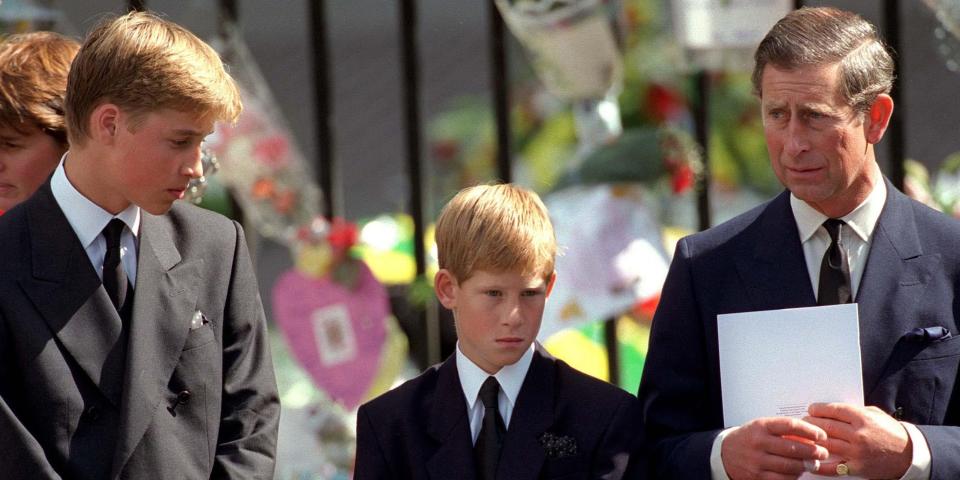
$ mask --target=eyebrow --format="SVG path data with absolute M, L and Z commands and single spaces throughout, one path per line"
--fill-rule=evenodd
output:
M 208 136 L 214 132 L 212 130 L 206 133 L 191 129 L 176 129 L 172 132 L 176 135 L 183 135 L 199 137 L 204 137 Z

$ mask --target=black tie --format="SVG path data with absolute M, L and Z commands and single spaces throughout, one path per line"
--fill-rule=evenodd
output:
M 495 377 L 489 376 L 482 385 L 478 395 L 484 406 L 484 415 L 481 428 L 475 446 L 475 455 L 478 467 L 478 480 L 494 480 L 496 476 L 496 471 L 503 439 L 506 429 L 498 408 L 498 394 L 500 387 Z
M 842 236 L 843 228 L 847 226 L 842 220 L 831 218 L 822 223 L 831 238 L 831 242 L 823 258 L 821 264 L 818 294 L 818 305 L 829 305 L 849 303 L 852 299 L 850 281 L 850 275 L 846 252 L 843 246 Z
M 120 249 L 120 240 L 125 224 L 121 220 L 115 218 L 102 230 L 106 241 L 106 251 L 103 263 L 103 285 L 110 298 L 121 317 L 124 318 L 124 308 L 126 301 L 128 286 L 128 279 L 121 260 Z

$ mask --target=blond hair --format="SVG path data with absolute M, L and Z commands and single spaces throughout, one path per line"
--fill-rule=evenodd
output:
M 0 125 L 6 126 L 22 133 L 29 127 L 35 127 L 45 132 L 66 148 L 67 142 L 64 115 L 64 97 L 70 65 L 80 46 L 77 41 L 52 32 L 34 32 L 7 37 L 0 45 Z
M 891 56 L 878 34 L 874 26 L 856 14 L 830 7 L 809 8 L 805 7 L 788 14 L 771 29 L 759 45 L 755 54 L 755 67 L 751 78 L 755 93 L 762 95 L 761 84 L 764 68 L 769 64 L 783 70 L 791 70 L 798 67 L 830 64 L 840 62 L 840 93 L 848 105 L 859 112 L 865 112 L 872 106 L 878 95 L 890 93 L 894 79 L 894 64 Z
M 75 60 L 69 75 L 66 98 L 67 127 L 71 143 L 82 142 L 88 135 L 88 120 L 94 109 L 104 103 L 112 103 L 127 111 L 135 118 L 163 109 L 171 109 L 211 117 L 215 120 L 234 121 L 242 110 L 240 95 L 235 82 L 226 71 L 220 58 L 213 49 L 183 27 L 147 12 L 131 12 L 123 16 L 103 21 L 90 32 Z
M 436 228 L 436 237 L 439 266 L 451 272 L 458 282 L 465 281 L 478 270 L 494 272 L 514 272 L 539 275 L 546 280 L 553 274 L 557 247 L 554 230 L 546 208 L 535 192 L 510 184 L 477 185 L 461 190 L 444 208 L 439 217 Z

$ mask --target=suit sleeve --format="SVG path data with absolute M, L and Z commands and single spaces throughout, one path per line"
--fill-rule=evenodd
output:
M 272 479 L 274 474 L 280 405 L 269 346 L 265 316 L 242 228 L 234 221 L 236 241 L 230 282 L 223 322 L 223 390 L 219 435 L 212 478 Z
M 951 480 L 960 477 L 960 456 L 956 453 L 960 447 L 960 427 L 952 426 L 942 426 L 916 425 L 925 438 L 929 447 L 931 456 L 931 480 Z
M 621 401 L 610 421 L 598 447 L 596 457 L 590 478 L 601 480 L 616 480 L 633 478 L 637 475 L 633 473 L 627 474 L 628 468 L 632 472 L 637 471 L 638 467 L 630 463 L 639 449 L 640 427 L 640 410 L 638 400 L 630 394 Z
M 641 405 L 644 428 L 644 440 L 641 463 L 645 465 L 649 478 L 668 479 L 711 479 L 709 459 L 713 441 L 722 428 L 722 414 L 718 414 L 720 401 L 709 387 L 710 376 L 705 328 L 693 283 L 691 252 L 686 238 L 679 242 L 666 279 L 652 328 L 647 356 L 638 395 Z
M 389 472 L 389 468 L 378 440 L 374 425 L 365 406 L 361 406 L 357 415 L 357 443 L 353 480 L 382 480 L 392 478 Z
M 9 479 L 61 479 L 48 461 L 41 445 L 22 423 L 10 405 L 14 398 L 10 386 L 14 384 L 11 370 L 16 364 L 11 358 L 12 339 L 9 334 L 4 317 L 0 314 L 0 465 L 3 465 L 4 472 L 3 477 Z

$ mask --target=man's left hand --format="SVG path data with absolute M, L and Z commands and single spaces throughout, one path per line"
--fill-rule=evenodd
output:
M 912 444 L 907 431 L 901 423 L 880 409 L 872 406 L 863 407 L 842 403 L 817 403 L 809 405 L 809 416 L 803 420 L 822 428 L 829 437 L 823 445 L 831 454 L 831 458 L 821 463 L 818 474 L 836 476 L 838 463 L 845 463 L 849 470 L 849 475 L 866 478 L 893 479 L 901 478 L 910 466 L 912 461 Z

